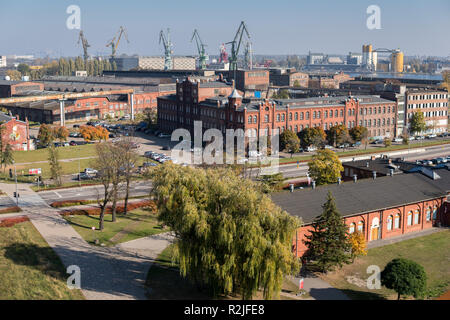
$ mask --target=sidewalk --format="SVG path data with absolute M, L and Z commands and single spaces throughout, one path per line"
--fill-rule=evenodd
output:
M 308 300 L 350 300 L 343 292 L 333 287 L 329 284 L 315 275 L 310 273 L 306 273 L 303 277 L 304 281 L 304 290 L 308 292 L 311 297 L 312 298 Z M 298 286 L 299 285 L 300 277 L 291 277 L 291 281 Z
M 113 300 L 136 299 L 142 300 L 146 299 L 145 282 L 147 274 L 152 262 L 169 245 L 173 238 L 169 233 L 136 240 L 111 248 L 90 246 L 59 214 L 57 210 L 50 207 L 26 185 L 19 185 L 19 192 L 21 196 L 19 204 L 23 211 L 19 215 L 27 215 L 33 224 L 47 242 L 56 252 L 66 267 L 73 265 L 79 266 L 81 270 L 81 285 L 82 291 L 86 298 L 92 300 Z M 9 187 L 4 184 L 0 184 L 2 190 L 11 196 L 15 189 L 14 185 Z

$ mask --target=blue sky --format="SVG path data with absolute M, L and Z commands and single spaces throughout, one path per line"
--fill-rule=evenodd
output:
M 241 20 L 246 21 L 252 38 L 255 54 L 305 54 L 309 51 L 343 54 L 361 51 L 362 44 L 371 43 L 377 48 L 400 48 L 407 55 L 430 55 L 449 56 L 450 0 L 316 0 L 312 1 L 294 0 L 260 1 L 252 0 L 209 0 L 173 0 L 167 1 L 157 0 L 68 0 L 0 0 L 0 54 L 41 54 L 45 52 L 66 55 L 79 55 L 83 50 L 77 45 L 78 31 L 66 29 L 67 7 L 73 4 L 81 8 L 81 25 L 91 45 L 90 54 L 109 53 L 105 45 L 116 33 L 121 24 L 128 30 L 130 45 L 123 41 L 117 53 L 149 55 L 162 55 L 162 48 L 158 42 L 159 31 L 170 26 L 175 54 L 195 54 L 195 47 L 190 41 L 194 27 L 198 29 L 205 43 L 209 54 L 217 54 L 221 43 L 231 41 Z M 381 9 L 381 30 L 369 30 L 366 26 L 367 15 L 366 10 L 369 5 L 378 5 Z

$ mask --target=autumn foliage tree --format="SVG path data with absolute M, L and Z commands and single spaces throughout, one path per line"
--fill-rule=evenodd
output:
M 109 131 L 102 127 L 86 126 L 81 126 L 80 129 L 80 133 L 83 137 L 85 141 L 90 141 L 88 142 L 95 141 L 107 141 L 109 137 Z
M 355 258 L 359 256 L 363 256 L 367 255 L 367 251 L 366 248 L 367 246 L 364 234 L 359 231 L 357 231 L 349 235 L 349 240 L 351 244 L 351 254 L 352 260 L 353 262 Z
M 153 187 L 152 194 L 160 211 L 159 220 L 170 227 L 176 233 L 175 259 L 179 262 L 181 275 L 192 280 L 200 287 L 211 289 L 214 295 L 240 293 L 243 299 L 251 299 L 258 289 L 263 289 L 265 300 L 279 295 L 283 281 L 284 275 L 292 274 L 298 271 L 298 262 L 291 249 L 294 232 L 300 225 L 300 221 L 284 212 L 272 202 L 270 198 L 261 192 L 255 182 L 248 179 L 243 179 L 228 168 L 199 169 L 166 163 L 152 171 Z
M 306 128 L 300 132 L 299 133 L 298 135 L 301 141 L 301 146 L 302 148 L 306 148 L 312 145 L 316 147 L 319 147 L 325 144 L 326 134 L 324 130 L 320 127 L 315 127 L 313 128 Z
M 309 176 L 319 185 L 337 182 L 341 176 L 341 172 L 345 170 L 344 169 L 340 160 L 336 153 L 327 149 L 319 150 L 316 155 L 313 156 L 311 161 L 308 163 L 309 169 Z

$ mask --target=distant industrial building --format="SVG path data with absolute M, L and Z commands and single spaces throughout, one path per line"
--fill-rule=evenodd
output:
M 139 57 L 120 57 L 113 59 L 116 63 L 118 71 L 128 71 L 133 69 L 150 70 L 164 70 L 165 64 L 165 58 L 157 56 L 153 57 Z M 196 70 L 196 59 L 193 57 L 186 57 L 176 56 L 172 57 L 174 70 Z
M 300 72 L 293 69 L 275 68 L 269 70 L 270 74 L 270 78 L 269 80 L 271 85 L 276 86 L 283 86 L 292 87 L 296 86 L 303 87 L 308 87 L 309 77 L 307 73 Z
M 37 90 L 38 91 L 43 91 L 45 86 L 41 83 L 36 82 L 20 81 L 14 81 L 0 80 L 0 98 L 8 98 L 21 95 L 24 92 Z
M 310 65 L 323 64 L 325 61 L 325 55 L 322 53 L 312 53 L 310 51 L 307 57 L 307 64 Z
M 234 80 L 236 89 L 241 91 L 244 93 L 244 97 L 252 97 L 261 98 L 266 96 L 268 91 L 270 79 L 269 71 L 265 69 L 261 69 L 247 70 L 240 69 L 235 71 L 226 71 L 216 72 L 220 75 L 221 74 L 223 78 L 229 81 Z
M 1 56 L 0 54 L 0 68 L 8 67 L 7 66 L 7 60 L 6 56 Z
M 361 65 L 362 63 L 362 54 L 360 53 L 352 53 L 350 52 L 347 56 L 347 64 L 356 65 Z

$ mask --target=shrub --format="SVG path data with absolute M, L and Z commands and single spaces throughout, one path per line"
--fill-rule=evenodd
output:
M 7 208 L 3 209 L 0 209 L 0 214 L 15 213 L 23 211 L 18 207 L 16 206 Z
M 20 216 L 22 217 L 7 218 L 0 221 L 0 227 L 12 227 L 17 224 L 25 222 L 30 221 L 28 217 L 26 216 Z
M 89 208 L 87 209 L 80 209 L 66 210 L 59 213 L 63 216 L 84 215 L 93 215 L 91 216 L 100 215 L 100 208 Z M 156 205 L 153 201 L 147 200 L 132 203 L 128 203 L 128 212 L 139 208 L 151 208 L 152 211 L 156 211 Z M 124 213 L 124 205 L 117 205 L 117 213 Z M 112 207 L 110 206 L 105 209 L 105 214 L 112 214 Z

